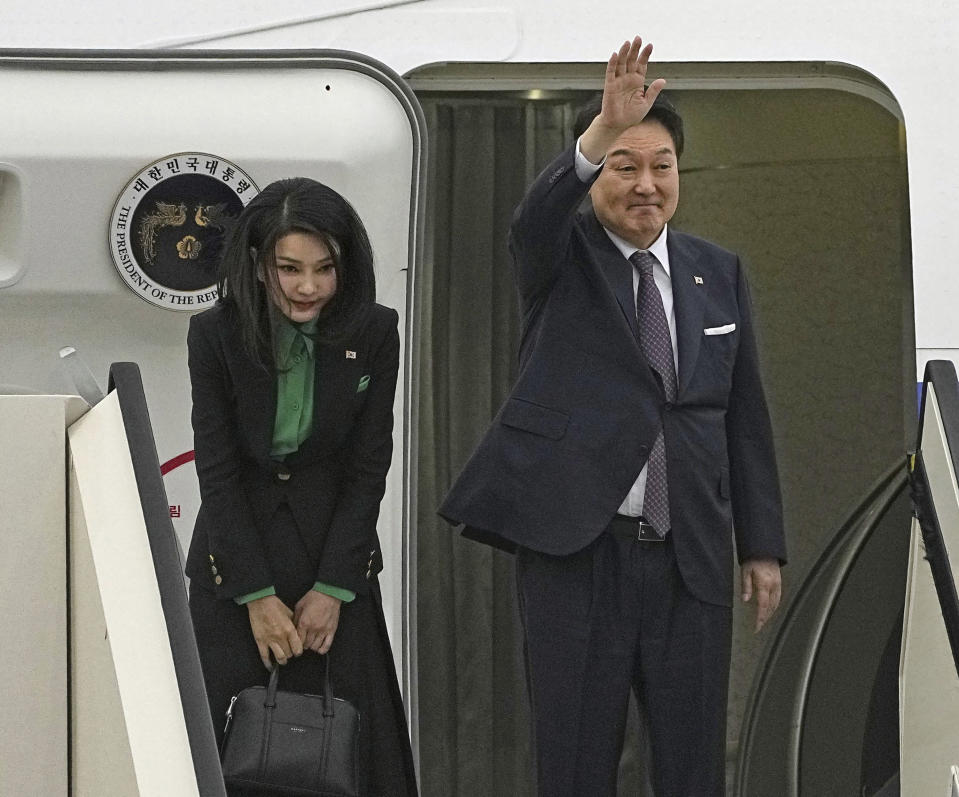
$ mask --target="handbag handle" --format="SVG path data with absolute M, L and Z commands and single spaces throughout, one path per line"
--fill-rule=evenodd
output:
M 323 717 L 335 717 L 335 710 L 331 682 L 329 656 L 321 654 L 324 661 L 324 671 L 323 698 L 324 704 Z M 278 688 L 280 666 L 274 662 L 264 700 L 264 708 L 274 708 L 276 704 L 276 695 Z

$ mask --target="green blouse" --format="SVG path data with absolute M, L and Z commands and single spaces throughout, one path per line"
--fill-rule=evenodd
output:
M 279 324 L 276 333 L 277 402 L 271 450 L 271 457 L 281 462 L 287 455 L 296 451 L 312 432 L 315 366 L 314 348 L 315 343 L 311 336 L 316 330 L 317 318 L 302 324 L 284 321 Z M 355 592 L 319 582 L 315 582 L 313 589 L 349 603 L 355 598 Z M 274 586 L 270 586 L 261 590 L 234 598 L 239 605 L 263 597 L 276 594 Z
M 271 457 L 282 461 L 285 456 L 298 450 L 300 444 L 307 439 L 312 431 L 315 365 L 314 350 L 315 341 L 309 336 L 315 333 L 317 323 L 315 319 L 300 325 L 287 322 L 281 323 L 276 332 L 277 403 L 272 441 Z

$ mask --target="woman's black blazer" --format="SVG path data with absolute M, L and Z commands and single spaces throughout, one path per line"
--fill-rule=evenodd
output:
M 374 304 L 365 324 L 343 343 L 316 345 L 313 434 L 282 464 L 270 459 L 277 396 L 275 375 L 256 364 L 244 353 L 235 312 L 229 304 L 221 303 L 191 318 L 188 339 L 189 368 L 192 387 L 194 444 L 201 501 L 185 569 L 192 582 L 216 591 L 217 598 L 229 599 L 275 584 L 264 550 L 264 536 L 270 533 L 269 521 L 280 504 L 287 503 L 314 561 L 319 562 L 315 580 L 361 593 L 367 592 L 370 575 L 382 568 L 376 524 L 392 453 L 393 404 L 399 363 L 398 314 L 390 308 Z

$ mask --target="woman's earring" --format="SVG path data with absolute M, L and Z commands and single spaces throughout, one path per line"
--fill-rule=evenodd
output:
M 257 251 L 255 247 L 250 247 L 250 257 L 256 268 L 257 279 L 262 283 L 265 283 L 262 264 L 258 263 Z

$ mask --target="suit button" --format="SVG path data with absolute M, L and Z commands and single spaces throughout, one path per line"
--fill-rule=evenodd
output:
M 216 567 L 215 566 L 211 566 L 211 572 L 213 575 L 217 575 L 218 573 L 218 571 Z
M 223 579 L 221 575 L 216 575 L 215 579 L 214 580 L 215 582 L 218 586 L 222 584 Z
M 664 411 L 668 412 L 672 410 L 673 408 L 673 404 L 667 401 L 664 405 Z
M 288 472 L 278 472 L 277 475 L 277 479 L 284 482 L 289 480 L 291 478 L 291 474 Z

